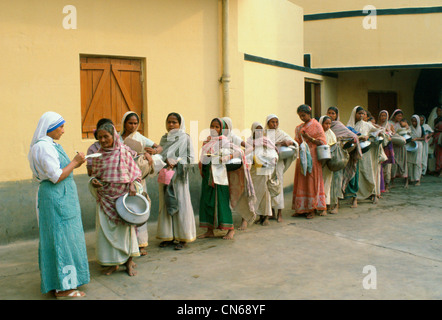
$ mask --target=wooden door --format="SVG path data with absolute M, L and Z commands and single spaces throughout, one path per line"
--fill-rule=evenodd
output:
M 141 60 L 133 59 L 102 58 L 92 57 L 81 57 L 80 62 L 81 94 L 82 130 L 83 138 L 94 138 L 93 133 L 96 128 L 97 121 L 102 118 L 108 118 L 112 120 L 118 132 L 121 130 L 121 120 L 123 115 L 128 111 L 134 111 L 140 116 L 140 124 L 139 131 L 143 134 L 145 127 L 143 120 L 143 106 L 142 69 Z
M 392 113 L 397 107 L 397 92 L 368 92 L 368 102 L 367 106 L 368 110 L 377 122 L 379 113 L 382 110 L 388 110 L 390 117 Z

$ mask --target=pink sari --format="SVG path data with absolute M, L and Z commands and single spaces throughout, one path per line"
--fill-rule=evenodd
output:
M 306 141 L 310 149 L 312 160 L 312 172 L 308 173 L 304 176 L 301 172 L 300 158 L 298 156 L 295 172 L 293 196 L 292 208 L 298 213 L 309 213 L 316 209 L 320 211 L 326 210 L 326 198 L 322 173 L 322 166 L 317 157 L 316 144 Z M 322 144 L 326 144 L 326 138 L 322 127 L 316 119 L 311 119 L 311 120 L 296 127 L 295 134 L 295 139 L 300 145 L 303 141 L 301 133 L 305 132 L 315 139 L 320 140 Z

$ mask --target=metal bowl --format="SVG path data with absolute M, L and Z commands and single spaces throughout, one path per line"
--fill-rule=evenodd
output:
M 150 204 L 148 200 L 144 196 L 140 194 L 136 194 L 135 196 L 131 196 L 127 193 L 117 199 L 116 204 L 116 210 L 121 219 L 130 225 L 140 226 L 146 223 L 150 215 Z
M 411 141 L 409 142 L 405 145 L 407 152 L 416 152 L 418 148 L 418 145 L 416 141 Z
M 285 159 L 290 158 L 294 155 L 296 151 L 295 147 L 288 146 L 290 147 L 284 146 L 280 146 L 278 147 L 279 155 L 279 159 Z
M 411 142 L 412 138 L 409 134 L 405 134 L 401 136 L 406 140 L 406 144 L 407 143 Z
M 368 140 L 360 142 L 360 145 L 362 153 L 366 153 L 370 148 L 371 146 L 371 142 Z
M 226 164 L 225 163 L 227 171 L 233 171 L 237 170 L 242 167 L 242 159 L 238 158 L 231 158 Z
M 350 153 L 356 148 L 356 144 L 355 144 L 353 139 L 352 139 L 350 140 L 349 140 L 343 144 L 342 148 L 348 152 L 349 153 Z
M 397 134 L 396 134 L 392 136 L 392 141 L 393 145 L 404 146 L 406 144 L 406 140 L 401 136 Z

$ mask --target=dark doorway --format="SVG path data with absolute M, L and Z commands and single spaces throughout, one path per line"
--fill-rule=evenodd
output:
M 422 114 L 428 117 L 433 108 L 442 105 L 442 69 L 423 69 L 420 73 L 419 77 L 416 84 L 414 95 L 414 112 L 417 114 Z
M 382 110 L 387 110 L 390 116 L 397 107 L 397 92 L 368 92 L 368 105 L 367 103 L 368 110 L 377 122 L 379 113 Z
M 312 117 L 320 117 L 321 115 L 321 86 L 319 81 L 311 79 L 305 79 L 305 104 L 309 105 L 312 109 Z

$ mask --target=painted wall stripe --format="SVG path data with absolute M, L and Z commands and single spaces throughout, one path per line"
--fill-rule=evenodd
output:
M 442 6 L 437 7 L 429 7 L 407 8 L 379 9 L 376 10 L 377 16 L 386 15 L 402 15 L 419 14 L 442 13 Z M 347 11 L 324 13 L 310 14 L 304 15 L 304 21 L 311 21 L 332 19 L 367 16 L 367 13 L 363 13 L 363 10 L 357 10 L 353 11 Z
M 269 59 L 261 57 L 248 54 L 244 53 L 244 60 L 247 61 L 259 63 L 303 72 L 325 76 L 336 78 L 338 78 L 338 74 L 335 72 L 350 71 L 355 71 L 378 70 L 388 70 L 411 69 L 427 69 L 442 68 L 442 63 L 420 64 L 396 65 L 382 65 L 364 66 L 342 67 L 320 68 L 310 68 L 296 65 L 276 60 Z
M 292 64 L 276 60 L 269 59 L 261 57 L 248 54 L 244 54 L 244 60 L 247 61 L 259 63 L 288 69 L 300 71 L 315 74 L 336 78 L 339 76 L 336 74 L 327 72 L 323 72 L 321 69 L 317 69 L 309 68 Z

